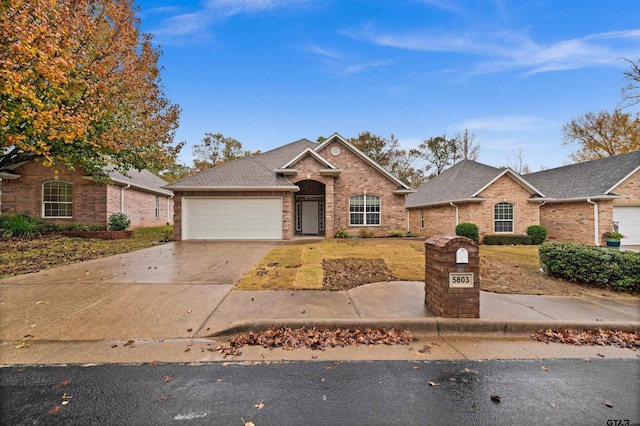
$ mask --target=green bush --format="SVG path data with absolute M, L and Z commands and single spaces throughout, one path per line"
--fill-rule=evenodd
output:
M 483 241 L 484 244 L 489 245 L 532 245 L 532 237 L 528 235 L 486 235 Z
M 342 228 L 337 229 L 334 234 L 334 238 L 347 238 L 348 236 L 348 234 L 345 228 L 341 227 Z
M 109 230 L 113 231 L 126 230 L 130 224 L 130 221 L 127 216 L 123 213 L 113 213 L 109 218 Z
M 545 272 L 550 275 L 565 279 L 569 281 L 595 285 L 605 285 L 619 290 L 640 293 L 640 253 L 607 249 L 571 243 L 553 243 L 545 242 L 539 248 L 540 262 Z
M 392 230 L 390 233 L 391 236 L 394 237 L 402 237 L 404 236 L 404 232 L 399 230 Z
M 455 232 L 457 236 L 463 236 L 468 238 L 477 243 L 479 242 L 479 231 L 477 225 L 470 223 L 460 223 L 455 227 Z
M 532 236 L 532 245 L 540 245 L 546 240 L 547 236 L 547 231 L 546 227 L 539 225 L 532 225 L 527 228 L 527 235 Z
M 2 235 L 7 238 L 32 238 L 36 236 L 39 236 L 42 229 L 42 223 L 36 219 L 24 214 L 19 214 L 11 216 L 4 216 L 0 222 L 0 230 L 2 231 Z

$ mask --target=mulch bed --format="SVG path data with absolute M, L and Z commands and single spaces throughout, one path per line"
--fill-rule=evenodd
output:
M 386 265 L 383 259 L 342 258 L 340 259 L 323 259 L 323 266 L 324 273 L 323 284 L 323 289 L 332 290 L 345 290 L 369 283 L 379 282 L 392 281 L 397 279 Z

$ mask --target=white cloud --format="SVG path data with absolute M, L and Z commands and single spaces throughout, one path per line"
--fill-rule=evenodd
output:
M 544 72 L 617 64 L 616 60 L 621 57 L 634 57 L 640 47 L 640 29 L 590 34 L 583 37 L 546 43 L 538 43 L 525 33 L 508 31 L 487 34 L 470 31 L 465 33 L 450 33 L 424 29 L 411 32 L 397 33 L 378 31 L 369 22 L 360 32 L 342 31 L 343 35 L 376 45 L 401 49 L 428 52 L 450 52 L 487 58 L 478 64 L 473 73 L 491 73 L 511 69 L 523 69 L 526 75 Z

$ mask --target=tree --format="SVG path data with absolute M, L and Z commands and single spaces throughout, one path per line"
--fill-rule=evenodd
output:
M 453 163 L 455 164 L 459 160 L 470 160 L 477 161 L 480 150 L 480 145 L 476 143 L 476 137 L 473 133 L 469 133 L 468 129 L 466 126 L 462 134 L 458 133 L 454 138 L 455 150 L 453 157 Z
M 416 188 L 422 184 L 426 179 L 423 168 L 414 167 L 415 156 L 412 156 L 407 150 L 397 149 L 392 153 L 388 169 L 392 174 L 411 187 Z
M 613 113 L 602 111 L 597 114 L 590 112 L 563 125 L 564 140 L 563 145 L 578 145 L 578 150 L 570 155 L 571 160 L 578 162 L 602 158 L 633 151 L 640 149 L 640 113 L 633 114 L 629 113 L 624 113 L 616 109 Z
M 70 169 L 77 165 L 95 177 L 105 180 L 104 167 L 110 163 L 123 172 L 131 168 L 161 170 L 172 162 L 182 145 L 172 147 L 174 134 L 178 124 L 179 106 L 171 104 L 164 94 L 160 81 L 160 69 L 157 65 L 161 52 L 151 44 L 151 35 L 139 33 L 140 20 L 135 17 L 134 0 L 63 0 L 53 1 L 3 0 L 0 4 L 0 138 L 0 169 L 23 161 L 36 160 L 47 166 L 65 166 Z
M 514 151 L 513 157 L 507 154 L 508 167 L 514 171 L 519 174 L 527 174 L 531 172 L 530 168 L 529 168 L 528 164 L 524 163 L 522 155 L 522 151 L 519 147 L 515 153 Z
M 260 154 L 260 151 L 247 151 L 243 150 L 241 142 L 231 137 L 226 137 L 219 133 L 205 133 L 205 137 L 202 140 L 202 144 L 193 146 L 193 154 L 196 158 L 193 163 L 193 172 L 198 172 L 209 169 L 234 160 L 247 156 L 252 156 Z
M 398 141 L 392 133 L 389 139 L 373 134 L 368 130 L 358 134 L 357 138 L 349 138 L 348 141 L 362 151 L 369 157 L 383 167 L 388 168 L 391 162 L 395 150 L 397 150 L 399 145 Z
M 440 174 L 446 167 L 452 164 L 456 150 L 456 144 L 454 139 L 447 139 L 445 135 L 424 140 L 416 149 L 411 150 L 412 155 L 414 155 L 427 161 L 428 163 L 425 171 L 428 171 L 435 166 L 436 172 L 431 176 Z
M 622 101 L 625 106 L 632 106 L 640 103 L 640 57 L 634 61 L 627 59 L 623 59 L 631 65 L 631 71 L 624 72 L 625 78 L 631 81 L 628 85 L 622 88 Z

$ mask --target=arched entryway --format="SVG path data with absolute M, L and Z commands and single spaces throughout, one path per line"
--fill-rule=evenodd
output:
M 313 180 L 303 180 L 295 183 L 301 190 L 295 194 L 295 235 L 325 235 L 325 185 L 321 182 Z

